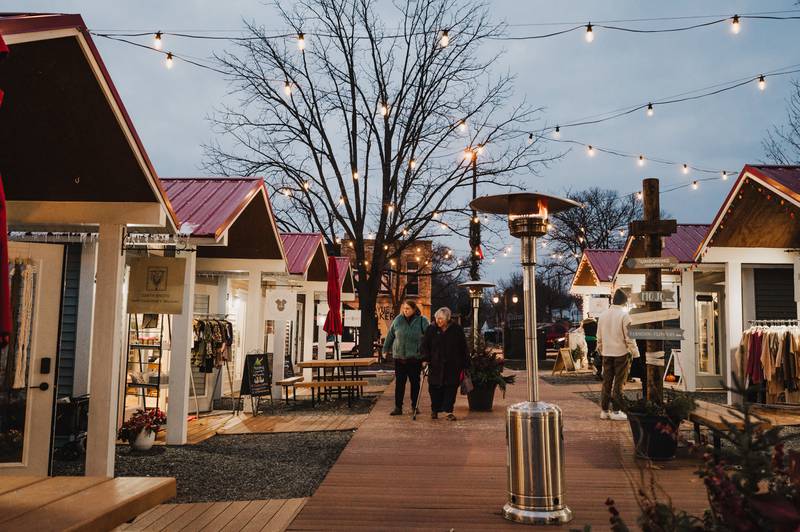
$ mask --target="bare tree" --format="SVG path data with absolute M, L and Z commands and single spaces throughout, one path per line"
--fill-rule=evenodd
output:
M 513 76 L 491 74 L 497 55 L 487 54 L 482 45 L 502 34 L 504 25 L 491 22 L 486 4 L 459 0 L 401 1 L 389 5 L 371 0 L 299 0 L 291 13 L 278 1 L 274 6 L 291 35 L 273 36 L 254 23 L 246 23 L 247 36 L 238 40 L 236 51 L 218 54 L 219 68 L 227 73 L 238 105 L 221 107 L 213 118 L 222 140 L 206 146 L 206 169 L 227 175 L 266 174 L 282 230 L 319 230 L 334 247 L 342 238 L 354 241 L 358 296 L 361 309 L 374 308 L 380 285 L 378 281 L 389 260 L 402 254 L 405 243 L 451 233 L 465 234 L 469 220 L 464 205 L 474 178 L 480 186 L 512 184 L 516 174 L 532 174 L 544 160 L 538 144 L 525 142 L 539 111 L 524 103 L 510 105 Z M 369 353 L 378 328 L 372 312 L 362 312 L 361 354 Z M 470 170 L 473 156 L 479 158 L 474 174 Z M 369 253 L 363 241 L 376 240 Z
M 773 126 L 772 130 L 767 132 L 767 137 L 761 142 L 769 163 L 785 165 L 795 165 L 800 164 L 800 81 L 794 80 L 792 93 L 787 101 L 787 117 L 785 125 Z
M 635 195 L 620 196 L 617 191 L 597 188 L 591 188 L 586 190 L 568 193 L 568 197 L 583 204 L 583 208 L 578 208 L 565 211 L 553 215 L 552 228 L 542 241 L 539 253 L 542 259 L 539 263 L 543 279 L 554 289 L 556 284 L 563 286 L 574 274 L 583 251 L 587 249 L 618 249 L 625 245 L 628 223 L 642 217 L 642 205 Z

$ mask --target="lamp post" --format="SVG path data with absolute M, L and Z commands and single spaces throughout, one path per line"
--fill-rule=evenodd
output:
M 474 280 L 459 284 L 459 286 L 467 289 L 471 301 L 472 311 L 472 355 L 476 354 L 478 344 L 478 340 L 480 336 L 479 325 L 479 311 L 480 303 L 484 289 L 494 287 L 494 284 L 482 281 Z
M 469 203 L 472 209 L 483 212 L 507 215 L 510 233 L 521 240 L 521 262 L 523 270 L 523 299 L 526 367 L 528 386 L 528 401 L 508 406 L 506 422 L 508 449 L 507 457 L 508 477 L 508 501 L 502 510 L 506 519 L 525 524 L 563 524 L 572 520 L 572 512 L 565 503 L 563 429 L 560 407 L 539 400 L 537 357 L 535 284 L 536 238 L 546 234 L 549 214 L 580 206 L 577 202 L 544 194 L 523 192 L 480 197 Z

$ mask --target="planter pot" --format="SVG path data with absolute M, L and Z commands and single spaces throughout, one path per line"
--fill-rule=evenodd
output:
M 149 431 L 142 430 L 130 444 L 133 449 L 137 451 L 146 451 L 150 450 L 153 445 L 155 441 L 156 431 Z
M 637 413 L 628 413 L 628 420 L 631 428 L 635 450 L 637 457 L 645 458 L 658 461 L 670 460 L 674 458 L 677 448 L 677 428 L 667 416 L 655 416 Z M 673 431 L 664 433 L 662 427 L 670 427 Z
M 493 401 L 495 390 L 497 385 L 494 384 L 490 386 L 475 386 L 473 390 L 468 395 L 469 409 L 473 411 L 491 411 L 493 406 Z

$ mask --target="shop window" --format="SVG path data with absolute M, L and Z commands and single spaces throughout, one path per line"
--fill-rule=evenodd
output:
M 756 268 L 754 272 L 755 290 L 755 319 L 761 320 L 776 319 L 797 319 L 797 308 L 794 296 L 793 268 Z
M 419 295 L 419 279 L 418 274 L 419 266 L 417 261 L 408 261 L 406 264 L 406 295 L 411 296 L 415 296 Z

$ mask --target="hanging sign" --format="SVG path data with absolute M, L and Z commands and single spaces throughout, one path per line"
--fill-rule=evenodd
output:
M 129 278 L 127 304 L 127 312 L 133 314 L 181 314 L 183 309 L 183 297 L 186 260 L 182 258 L 155 256 L 148 257 L 138 257 L 131 260 Z
M 240 390 L 240 395 L 249 395 L 253 397 L 259 397 L 271 394 L 271 382 L 268 355 L 263 354 L 246 354 L 245 361 Z
M 628 268 L 633 269 L 660 268 L 670 268 L 675 269 L 678 265 L 678 260 L 674 257 L 645 257 L 641 258 L 633 258 L 627 259 L 625 263 Z
M 630 328 L 628 332 L 630 338 L 636 340 L 684 340 L 684 330 L 679 328 L 667 329 L 646 329 Z
M 265 319 L 277 321 L 290 321 L 296 319 L 296 294 L 290 290 L 282 289 L 271 289 L 266 291 L 266 300 Z
M 653 302 L 674 302 L 674 292 L 670 290 L 664 290 L 662 291 L 644 291 L 631 294 L 631 302 L 635 304 Z
M 665 309 L 656 311 L 633 313 L 630 314 L 632 325 L 636 325 L 650 323 L 673 320 L 680 318 L 680 313 L 679 309 Z
M 344 312 L 344 321 L 343 325 L 346 327 L 360 327 L 361 323 L 361 310 L 357 309 L 346 309 Z
M 326 320 L 329 309 L 327 302 L 322 301 L 317 304 L 317 312 L 316 317 L 318 326 L 323 326 Z

